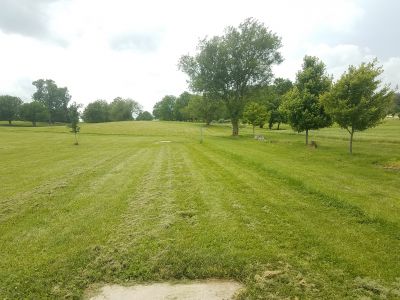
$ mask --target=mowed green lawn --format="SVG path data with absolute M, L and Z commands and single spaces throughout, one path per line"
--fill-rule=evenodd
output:
M 348 154 L 347 132 L 338 128 L 330 128 L 311 133 L 311 138 L 319 143 L 317 149 L 304 146 L 304 135 L 295 133 L 286 127 L 281 131 L 257 129 L 257 134 L 265 134 L 266 142 L 253 140 L 250 128 L 241 128 L 240 138 L 231 138 L 228 125 L 214 125 L 203 129 L 204 143 L 199 142 L 201 124 L 165 122 L 126 122 L 102 124 L 81 124 L 80 146 L 73 146 L 74 136 L 63 126 L 33 128 L 0 126 L 0 299 L 81 297 L 91 284 L 169 281 L 185 279 L 230 278 L 244 283 L 247 289 L 238 297 L 242 299 L 308 299 L 351 299 L 362 297 L 400 299 L 400 120 L 389 120 L 378 127 L 355 135 L 354 156 Z

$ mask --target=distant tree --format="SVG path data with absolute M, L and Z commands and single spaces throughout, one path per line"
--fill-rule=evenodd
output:
M 11 125 L 13 120 L 17 119 L 19 109 L 20 105 L 21 107 L 22 101 L 20 98 L 12 96 L 7 95 L 4 95 L 0 96 L 0 120 L 7 121 L 9 122 L 9 125 Z
M 151 121 L 153 120 L 153 116 L 150 112 L 146 111 L 142 112 L 140 112 L 136 119 L 138 121 Z
M 155 118 L 162 120 L 170 121 L 175 120 L 175 112 L 174 114 L 175 103 L 177 98 L 176 97 L 171 95 L 166 95 L 168 96 L 163 97 L 163 99 L 155 104 L 153 110 L 153 114 Z
M 284 110 L 287 113 L 288 121 L 292 128 L 298 132 L 306 131 L 306 144 L 308 144 L 308 136 L 309 130 L 323 128 L 331 125 L 332 123 L 331 117 L 327 114 L 320 100 L 320 96 L 331 88 L 332 78 L 327 74 L 325 64 L 316 57 L 309 56 L 305 56 L 302 68 L 302 70 L 297 73 L 296 81 L 292 90 L 285 94 L 285 99 L 283 104 Z
M 279 130 L 281 122 L 282 123 L 288 122 L 287 121 L 287 114 L 281 109 L 280 108 L 282 104 L 284 97 L 284 95 L 290 91 L 293 87 L 293 84 L 290 79 L 276 78 L 274 82 L 274 88 L 276 96 L 275 101 L 272 102 L 270 107 L 267 107 L 267 111 L 271 112 L 271 117 L 269 120 L 269 124 L 273 124 L 276 123 L 278 124 L 277 129 Z
M 186 121 L 190 119 L 187 109 L 190 100 L 192 96 L 191 94 L 187 92 L 183 92 L 176 100 L 174 106 L 174 119 L 178 121 Z
M 122 121 L 133 120 L 142 110 L 142 109 L 141 105 L 137 102 L 131 99 L 124 99 L 120 97 L 116 97 L 109 105 L 109 117 L 111 121 Z
M 400 120 L 400 93 L 395 93 L 394 97 L 393 98 L 392 104 L 390 108 L 389 112 L 393 117 L 397 114 Z
M 265 106 L 255 102 L 251 102 L 246 105 L 243 115 L 244 119 L 244 120 L 251 124 L 253 128 L 253 136 L 255 133 L 255 126 L 259 126 L 260 124 L 264 122 L 267 117 L 267 112 Z
M 109 114 L 109 104 L 104 100 L 96 100 L 96 101 L 89 103 L 86 107 L 83 112 L 83 120 L 88 123 L 95 123 L 106 122 L 110 121 Z
M 387 114 L 394 97 L 394 92 L 387 86 L 383 86 L 379 77 L 383 72 L 382 67 L 377 66 L 377 59 L 369 63 L 362 63 L 359 67 L 351 66 L 348 69 L 334 85 L 330 92 L 326 93 L 322 98 L 323 103 L 326 109 L 333 117 L 333 118 L 340 126 L 348 131 L 350 135 L 350 141 L 349 150 L 352 154 L 353 135 L 357 131 L 362 131 L 375 126 L 380 123 Z
M 191 98 L 187 107 L 189 115 L 192 120 L 203 120 L 208 126 L 214 120 L 218 119 L 224 115 L 224 109 L 222 101 L 218 101 L 209 97 L 205 95 L 201 96 L 202 95 L 191 95 Z
M 69 127 L 71 128 L 71 132 L 74 133 L 75 139 L 75 145 L 79 145 L 78 144 L 77 134 L 80 132 L 79 121 L 80 114 L 79 112 L 79 108 L 82 106 L 73 102 L 68 108 L 69 119 L 71 123 L 70 123 Z
M 232 135 L 239 135 L 239 120 L 242 116 L 244 107 L 246 103 L 246 96 L 252 86 L 258 86 L 269 82 L 272 76 L 271 66 L 282 61 L 281 54 L 277 51 L 281 46 L 281 42 L 280 38 L 268 30 L 262 23 L 250 18 L 241 23 L 238 28 L 232 27 L 227 27 L 224 35 L 202 40 L 199 44 L 199 52 L 194 56 L 185 55 L 181 57 L 179 64 L 180 69 L 188 75 L 191 89 L 196 92 L 208 94 L 210 98 L 215 100 L 220 99 L 224 101 L 231 118 L 232 126 Z
M 47 119 L 47 111 L 43 104 L 36 101 L 33 101 L 33 102 L 21 104 L 20 111 L 19 115 L 21 120 L 28 121 L 32 122 L 32 126 L 36 127 L 37 122 L 45 122 Z
M 71 99 L 71 97 L 66 87 L 60 88 L 57 85 L 53 80 L 47 79 L 40 79 L 31 83 L 36 87 L 36 91 L 33 95 L 33 100 L 42 103 L 46 108 L 48 116 L 48 123 L 51 124 L 55 122 L 68 122 L 68 104 Z

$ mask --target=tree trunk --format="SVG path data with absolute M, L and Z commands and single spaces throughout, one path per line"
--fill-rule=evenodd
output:
M 11 124 L 12 126 L 12 120 L 8 120 L 10 126 Z
M 75 131 L 75 145 L 78 145 L 77 134 Z
M 32 121 L 32 126 L 35 127 L 36 127 L 36 121 Z
M 277 130 L 280 130 L 280 122 L 278 122 Z
M 255 136 L 255 125 L 253 125 L 253 136 Z
M 239 120 L 237 119 L 233 119 L 231 120 L 232 126 L 232 136 L 238 136 L 239 132 Z
M 306 129 L 306 145 L 310 144 L 308 142 L 308 129 Z
M 354 131 L 353 129 L 350 133 L 350 141 L 349 150 L 350 154 L 352 154 L 352 150 L 353 140 Z

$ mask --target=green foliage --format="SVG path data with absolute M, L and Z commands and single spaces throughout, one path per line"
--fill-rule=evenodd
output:
M 323 103 L 327 110 L 333 117 L 334 121 L 349 132 L 350 136 L 350 153 L 352 153 L 352 142 L 354 132 L 366 130 L 368 128 L 373 127 L 380 123 L 387 114 L 393 101 L 394 93 L 388 86 L 383 86 L 379 77 L 383 72 L 382 67 L 377 66 L 377 61 L 367 63 L 362 63 L 359 67 L 351 66 L 334 85 L 330 92 L 326 93 L 323 97 Z
M 109 117 L 111 121 L 122 121 L 133 120 L 142 110 L 142 109 L 141 105 L 137 102 L 131 99 L 124 99 L 120 97 L 116 97 L 109 105 Z
M 389 112 L 393 117 L 396 115 L 400 118 L 400 93 L 395 93 L 394 98 L 393 96 L 393 101 L 391 106 Z
M 155 104 L 153 110 L 153 114 L 156 119 L 158 119 L 168 121 L 175 120 L 175 104 L 177 99 L 176 97 L 171 95 L 166 95 L 168 96 L 163 97 L 163 99 Z
M 190 100 L 192 96 L 191 94 L 185 91 L 180 96 L 176 98 L 176 100 L 174 104 L 174 120 L 179 121 L 186 121 L 190 119 L 190 117 L 187 108 Z
M 22 103 L 22 101 L 20 98 L 8 95 L 1 95 L 0 98 L 0 120 L 8 121 L 11 126 L 12 122 L 12 121 L 17 119 L 19 109 Z
M 68 122 L 68 104 L 71 99 L 71 97 L 66 87 L 60 88 L 57 85 L 53 80 L 49 79 L 40 79 L 32 83 L 36 88 L 36 92 L 32 95 L 33 100 L 43 104 L 46 108 L 48 116 L 48 123 L 50 124 L 56 122 Z
M 83 115 L 83 120 L 88 123 L 97 123 L 106 122 L 110 121 L 110 113 L 109 104 L 104 100 L 96 100 L 96 101 L 89 103 L 84 110 Z
M 142 111 L 144 112 L 140 112 L 136 118 L 137 121 L 151 121 L 153 120 L 153 116 L 150 112 L 146 111 Z
M 74 133 L 75 139 L 75 145 L 78 145 L 77 133 L 81 132 L 80 131 L 79 122 L 80 115 L 79 110 L 81 106 L 82 105 L 76 104 L 75 102 L 71 104 L 68 109 L 68 113 L 70 121 L 71 122 L 69 126 L 71 128 L 71 132 Z
M 245 121 L 249 123 L 253 126 L 253 135 L 254 133 L 254 127 L 259 125 L 264 124 L 265 121 L 267 117 L 267 111 L 265 107 L 265 106 L 255 102 L 249 102 L 246 106 L 244 110 L 243 116 Z
M 297 73 L 295 85 L 289 92 L 285 94 L 284 101 L 282 105 L 282 111 L 286 112 L 289 124 L 292 128 L 298 132 L 306 131 L 306 144 L 308 144 L 308 131 L 312 129 L 317 129 L 329 126 L 332 124 L 331 118 L 326 112 L 320 100 L 320 96 L 325 92 L 329 91 L 332 81 L 331 77 L 326 74 L 326 69 L 325 64 L 316 57 L 309 56 L 305 56 L 302 68 L 302 70 Z
M 226 104 L 232 123 L 232 135 L 238 135 L 239 131 L 238 124 L 243 112 L 244 107 L 246 103 L 246 97 L 250 87 L 261 85 L 268 83 L 272 76 L 271 66 L 282 61 L 281 54 L 277 51 L 281 46 L 281 41 L 279 37 L 268 30 L 262 23 L 250 18 L 241 23 L 238 28 L 232 27 L 226 28 L 224 35 L 202 40 L 199 44 L 199 52 L 194 56 L 185 55 L 181 57 L 179 64 L 180 69 L 188 75 L 191 89 L 197 92 L 208 94 L 213 99 L 222 99 Z
M 187 111 L 189 116 L 192 120 L 200 120 L 204 121 L 209 126 L 212 121 L 224 116 L 224 111 L 223 102 L 211 98 L 204 95 L 203 96 L 197 95 L 191 95 L 191 97 L 187 107 Z
M 29 103 L 25 103 L 21 105 L 19 115 L 21 120 L 28 121 L 32 122 L 32 126 L 36 127 L 37 122 L 44 122 L 46 121 L 48 116 L 46 108 L 43 104 L 37 101 L 33 101 Z

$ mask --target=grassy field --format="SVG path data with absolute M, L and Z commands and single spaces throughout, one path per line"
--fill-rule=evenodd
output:
M 0 126 L 0 299 L 82 297 L 86 288 L 95 283 L 126 283 L 211 278 L 232 278 L 244 283 L 246 288 L 238 298 L 243 299 L 341 299 L 365 298 L 378 299 L 400 299 L 400 120 L 390 120 L 378 127 L 355 135 L 354 155 L 348 155 L 348 133 L 338 128 L 330 128 L 311 133 L 311 138 L 317 141 L 319 148 L 304 147 L 304 135 L 295 133 L 287 128 L 279 131 L 257 130 L 267 138 L 265 142 L 253 140 L 250 128 L 241 128 L 241 137 L 231 138 L 229 125 L 215 125 L 203 129 L 204 141 L 199 143 L 201 124 L 165 122 L 128 122 L 81 125 L 80 146 L 73 146 L 73 135 L 63 126 L 46 127 Z

